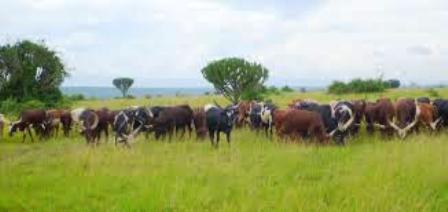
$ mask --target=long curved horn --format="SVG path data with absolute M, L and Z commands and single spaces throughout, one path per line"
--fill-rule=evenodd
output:
M 337 130 L 336 128 L 335 130 L 331 131 L 328 135 L 331 137 L 333 137 Z
M 381 129 L 386 129 L 386 126 L 384 125 L 378 124 L 376 123 L 372 126 L 377 127 Z
M 434 122 L 430 123 L 431 128 L 434 130 L 438 129 L 437 128 L 438 123 L 443 119 L 440 117 Z
M 90 130 L 91 130 L 95 129 L 98 125 L 99 121 L 99 119 L 98 115 L 94 112 L 93 111 L 94 120 L 94 124 L 93 122 L 92 126 L 90 126 Z
M 390 127 L 394 128 L 393 129 L 397 130 L 397 131 L 401 137 L 402 133 L 403 135 L 403 130 L 396 125 L 396 124 L 389 120 L 387 120 L 388 123 Z
M 414 127 L 419 121 L 419 117 L 421 112 L 421 110 L 416 101 L 416 114 L 414 118 L 414 121 L 403 129 L 404 134 L 404 138 L 406 136 L 407 132 L 408 131 Z
M 354 116 L 352 111 L 348 106 L 344 105 L 344 110 L 345 110 L 349 113 L 350 117 L 350 118 L 345 124 L 340 127 L 342 128 L 338 128 L 342 131 L 346 131 L 348 128 L 348 126 L 349 128 L 354 121 L 355 117 L 356 116 Z

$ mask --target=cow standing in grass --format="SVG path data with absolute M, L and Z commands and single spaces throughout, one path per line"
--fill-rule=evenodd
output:
M 221 132 L 225 133 L 228 144 L 230 145 L 231 139 L 231 133 L 236 116 L 236 108 L 232 107 L 222 108 L 220 106 L 212 105 L 206 105 L 204 108 L 206 119 L 207 126 L 211 143 L 216 149 L 219 145 L 220 137 Z M 215 134 L 216 136 L 216 143 L 215 140 Z
M 321 143 L 327 143 L 329 137 L 327 135 L 324 124 L 322 118 L 320 114 L 312 111 L 300 110 L 289 110 L 283 111 L 276 112 L 275 121 L 277 133 L 281 139 L 289 138 L 294 140 L 300 138 L 305 138 L 311 136 L 317 139 Z

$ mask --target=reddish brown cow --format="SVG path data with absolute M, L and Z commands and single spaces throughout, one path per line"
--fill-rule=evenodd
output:
M 32 126 L 35 130 L 37 135 L 38 133 L 41 137 L 44 135 L 45 127 L 46 115 L 46 111 L 44 110 L 39 109 L 36 109 L 32 110 L 28 110 L 21 112 L 19 120 L 13 123 L 11 123 L 9 131 L 9 135 L 12 137 L 15 132 L 19 131 L 23 132 L 23 140 L 22 141 L 24 142 L 26 138 L 26 132 L 24 132 L 26 130 L 30 136 L 32 142 L 33 141 L 34 141 L 31 131 L 30 127 Z
M 99 118 L 97 127 L 96 132 L 97 132 L 96 134 L 98 141 L 99 141 L 101 137 L 101 133 L 104 133 L 105 135 L 105 139 L 106 143 L 108 141 L 109 133 L 109 126 L 110 114 L 110 110 L 106 108 L 101 108 L 103 109 L 96 110 L 95 112 Z
M 207 135 L 208 130 L 207 127 L 206 121 L 205 112 L 203 108 L 195 108 L 193 112 L 193 122 L 196 132 L 197 138 L 200 139 L 204 139 Z
M 61 117 L 64 112 L 64 110 L 58 109 L 52 109 L 46 111 L 47 114 L 45 134 L 48 136 L 52 135 L 57 136 L 59 132 L 59 129 L 61 121 Z
M 397 125 L 400 129 L 396 128 L 396 129 L 399 133 L 399 134 L 403 139 L 407 134 L 407 132 L 414 128 L 418 122 L 419 121 L 420 109 L 417 105 L 415 100 L 411 99 L 401 99 L 396 102 L 395 106 L 396 114 Z
M 433 130 L 436 130 L 436 127 L 438 123 L 440 120 L 441 119 L 435 120 L 437 116 L 437 112 L 434 107 L 433 105 L 426 103 L 419 103 L 418 106 L 419 107 L 421 112 L 420 113 L 419 120 L 419 124 L 420 126 L 424 126 Z
M 71 114 L 72 113 L 68 110 L 64 110 L 62 114 L 61 115 L 60 120 L 61 122 L 64 135 L 64 136 L 68 137 L 70 133 L 72 126 L 73 122 Z
M 381 98 L 375 104 L 370 102 L 366 104 L 365 114 L 365 118 L 367 125 L 367 130 L 369 133 L 373 133 L 375 127 L 379 127 L 383 136 L 392 136 L 397 126 L 392 122 L 395 115 L 395 110 L 393 105 L 390 99 L 386 98 Z
M 247 101 L 243 101 L 239 103 L 238 106 L 237 111 L 238 109 L 238 116 L 236 122 L 236 127 L 241 127 L 245 126 L 248 122 L 249 113 L 251 106 L 252 103 L 253 105 L 253 102 Z
M 301 110 L 290 110 L 284 114 L 284 119 L 281 123 L 281 126 L 275 126 L 279 129 L 278 133 L 281 138 L 287 137 L 294 138 L 309 136 L 309 135 L 314 137 L 318 139 L 322 143 L 327 143 L 329 138 L 327 134 L 321 117 L 318 113 L 309 111 Z
M 98 134 L 99 134 L 98 126 L 99 122 L 99 118 L 95 110 L 87 109 L 80 114 L 79 118 L 81 130 L 81 134 L 85 137 L 87 144 L 98 144 L 99 138 Z
M 357 101 L 352 101 L 353 107 L 354 117 L 355 115 L 354 123 L 349 129 L 351 135 L 357 135 L 359 132 L 362 120 L 363 119 L 366 108 L 366 101 L 362 100 L 355 100 Z

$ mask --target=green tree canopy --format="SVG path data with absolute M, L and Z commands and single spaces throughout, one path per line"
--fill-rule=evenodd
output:
M 249 98 L 253 98 L 252 94 L 256 94 L 263 89 L 263 85 L 268 78 L 269 71 L 260 64 L 253 62 L 249 62 L 240 58 L 227 58 L 215 61 L 210 63 L 200 71 L 205 79 L 212 84 L 217 91 L 219 93 L 232 102 L 237 104 L 242 96 Z
M 62 95 L 59 89 L 59 87 L 63 81 L 68 75 L 62 62 L 55 51 L 49 49 L 44 42 L 35 43 L 31 41 L 25 40 L 10 44 L 0 46 L 0 100 L 11 99 L 15 99 L 20 102 L 35 99 L 39 100 L 50 106 L 62 99 Z
M 120 77 L 122 78 L 117 78 L 113 80 L 113 85 L 118 89 L 121 91 L 123 97 L 126 97 L 128 93 L 128 91 L 133 84 L 134 80 L 132 78 Z

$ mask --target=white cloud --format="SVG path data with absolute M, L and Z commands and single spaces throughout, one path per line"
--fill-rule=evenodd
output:
M 261 62 L 271 69 L 273 78 L 272 83 L 288 83 L 294 85 L 322 83 L 337 79 L 345 79 L 355 77 L 376 77 L 380 67 L 387 77 L 399 77 L 405 80 L 426 83 L 438 83 L 448 78 L 448 42 L 446 38 L 448 34 L 448 2 L 441 0 L 370 0 L 284 1 L 273 1 L 251 2 L 257 7 L 249 7 L 247 1 L 243 4 L 238 1 L 176 0 L 127 1 L 123 0 L 106 1 L 74 0 L 20 0 L 3 3 L 4 7 L 0 8 L 0 34 L 2 43 L 24 38 L 33 39 L 45 39 L 49 45 L 61 52 L 68 66 L 73 68 L 72 77 L 66 81 L 68 85 L 109 85 L 112 78 L 121 75 L 134 77 L 138 86 L 175 86 L 181 84 L 179 79 L 185 79 L 183 85 L 197 86 L 208 85 L 201 78 L 199 71 L 208 61 L 227 56 L 238 56 Z M 170 85 L 169 78 L 178 78 Z M 421 54 L 424 47 L 427 54 Z

